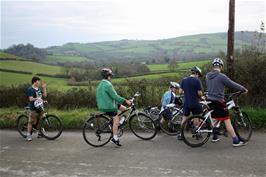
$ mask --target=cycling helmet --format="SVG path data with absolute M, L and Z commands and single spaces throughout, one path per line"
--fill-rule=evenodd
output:
M 180 87 L 179 83 L 175 82 L 170 82 L 170 87 L 173 88 L 178 88 L 176 89 L 180 88 Z
M 41 108 L 43 105 L 43 100 L 41 99 L 36 99 L 38 100 L 34 101 L 34 107 L 37 108 Z
M 202 76 L 202 72 L 200 68 L 196 66 L 194 66 L 191 70 L 192 73 L 196 73 L 197 74 L 201 77 Z
M 213 66 L 224 66 L 223 60 L 219 58 L 215 58 L 212 63 Z
M 104 79 L 106 79 L 110 76 L 113 76 L 114 75 L 111 69 L 107 68 L 103 68 L 101 71 L 101 74 Z

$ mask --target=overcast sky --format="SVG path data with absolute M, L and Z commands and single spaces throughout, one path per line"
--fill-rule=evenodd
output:
M 55 45 L 60 45 L 69 42 L 83 42 L 81 43 L 100 41 L 128 39 L 161 39 L 193 34 L 203 33 L 226 32 L 228 27 L 228 4 L 229 0 L 123 0 L 73 1 L 37 1 L 22 1 L 5 0 L 1 2 L 1 48 L 6 48 L 12 44 L 25 43 L 31 43 L 38 47 L 45 47 Z M 260 21 L 265 21 L 265 0 L 236 0 L 236 30 L 259 30 Z

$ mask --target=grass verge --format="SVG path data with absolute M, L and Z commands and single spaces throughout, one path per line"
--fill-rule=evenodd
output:
M 67 110 L 63 110 L 49 109 L 49 114 L 54 114 L 60 117 L 63 123 L 65 129 L 81 129 L 85 121 L 91 113 L 96 112 L 96 109 L 78 108 L 80 109 Z M 21 109 L 16 107 L 13 107 L 9 108 L 0 108 L 0 127 L 1 129 L 6 128 L 15 128 L 16 126 L 16 120 L 18 116 L 22 113 L 23 113 L 23 109 Z M 244 111 L 248 114 L 253 124 L 254 128 L 266 128 L 266 108 L 262 108 L 244 107 L 243 110 Z

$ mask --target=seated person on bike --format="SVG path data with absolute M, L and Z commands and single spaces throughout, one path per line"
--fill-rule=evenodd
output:
M 164 94 L 161 101 L 162 106 L 161 108 L 161 112 L 162 110 L 161 114 L 163 117 L 163 119 L 161 119 L 162 123 L 165 119 L 170 120 L 172 117 L 172 113 L 170 109 L 168 108 L 167 107 L 168 104 L 175 104 L 176 95 L 179 91 L 180 85 L 176 82 L 170 82 L 170 89 L 164 93 Z
M 112 126 L 113 135 L 112 142 L 119 146 L 122 146 L 119 142 L 118 133 L 118 127 L 120 124 L 120 118 L 118 115 L 118 109 L 122 111 L 126 109 L 127 108 L 121 104 L 127 103 L 125 104 L 130 105 L 131 105 L 131 101 L 127 100 L 124 98 L 118 95 L 110 81 L 112 80 L 113 74 L 112 70 L 108 68 L 104 68 L 101 72 L 103 79 L 99 84 L 96 91 L 96 96 L 97 106 L 100 111 L 104 112 L 109 116 L 113 118 L 113 128 Z
M 195 66 L 191 69 L 191 75 L 188 77 L 186 77 L 182 80 L 180 86 L 181 84 L 180 94 L 183 93 L 184 95 L 183 113 L 184 113 L 181 124 L 181 127 L 185 121 L 192 111 L 193 116 L 194 115 L 198 115 L 202 113 L 202 107 L 200 103 L 200 98 L 202 97 L 203 93 L 203 89 L 202 84 L 199 78 L 200 76 L 201 78 L 202 74 L 201 69 Z M 177 139 L 179 140 L 183 140 L 181 134 L 178 134 Z
M 230 79 L 224 74 L 221 73 L 222 70 L 224 65 L 223 61 L 219 58 L 215 58 L 212 63 L 213 68 L 211 72 L 210 72 L 206 75 L 207 87 L 208 94 L 207 95 L 207 99 L 211 101 L 213 103 L 209 104 L 210 109 L 214 110 L 211 115 L 213 119 L 214 118 L 220 121 L 224 121 L 227 130 L 231 136 L 233 140 L 233 144 L 231 144 L 235 147 L 245 145 L 246 143 L 241 141 L 237 136 L 235 132 L 231 123 L 231 122 L 228 109 L 226 107 L 226 103 L 224 99 L 224 90 L 225 86 L 230 88 L 239 90 L 244 92 L 247 93 L 248 91 L 246 88 L 238 84 Z M 213 133 L 213 138 L 212 142 L 216 142 L 220 140 L 217 134 L 218 134 L 217 130 L 216 129 Z
M 38 77 L 34 76 L 32 79 L 32 84 L 27 90 L 27 94 L 29 101 L 30 112 L 28 124 L 27 129 L 27 135 L 26 140 L 28 141 L 32 141 L 32 126 L 34 125 L 38 130 L 39 126 L 38 123 L 44 112 L 43 111 L 42 107 L 38 106 L 39 101 L 40 102 L 43 102 L 42 97 L 47 97 L 46 84 L 43 82 L 40 81 L 42 80 Z M 41 137 L 41 135 L 42 134 L 38 133 L 38 137 Z

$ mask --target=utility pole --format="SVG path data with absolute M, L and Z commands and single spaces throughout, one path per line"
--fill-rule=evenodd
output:
M 227 65 L 228 75 L 232 80 L 234 77 L 234 40 L 235 22 L 235 0 L 229 0 L 229 25 L 227 37 Z

